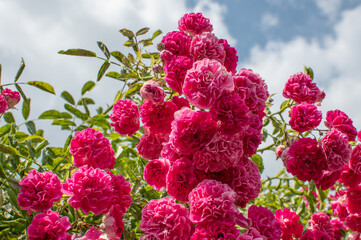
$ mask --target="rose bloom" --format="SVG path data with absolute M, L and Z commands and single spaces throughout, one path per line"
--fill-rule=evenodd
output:
M 318 96 L 321 90 L 317 87 L 316 83 L 312 82 L 312 81 L 311 77 L 301 72 L 290 76 L 290 77 L 286 83 L 283 92 L 283 96 L 286 98 L 290 98 L 294 100 L 297 104 L 304 102 L 311 104 L 313 104 L 318 100 Z
M 235 75 L 238 61 L 237 50 L 229 45 L 226 39 L 221 39 L 220 38 L 219 43 L 223 44 L 223 45 L 226 55 L 224 63 L 224 65 L 229 72 Z
M 196 226 L 194 234 L 191 236 L 190 240 L 234 240 L 239 239 L 240 235 L 240 231 L 235 226 L 227 224 L 228 223 L 224 224 L 224 222 L 220 221 L 216 221 L 215 223 L 209 224 L 200 224 Z
M 155 134 L 147 133 L 147 132 L 140 138 L 140 142 L 136 144 L 137 149 L 139 154 L 140 155 L 145 159 L 149 160 L 158 159 L 160 156 L 163 147 L 163 143 L 165 143 L 166 142 L 168 137 L 163 135 L 164 134 Z
M 331 220 L 331 224 L 333 225 L 334 235 L 334 239 L 337 240 L 341 240 L 343 235 L 341 231 L 342 228 L 345 232 L 347 230 L 345 224 L 338 218 L 336 218 Z
M 169 101 L 166 101 L 162 103 L 155 104 L 151 101 L 146 100 L 139 107 L 140 111 L 141 119 L 145 127 L 149 129 L 150 133 L 155 134 L 159 134 L 163 133 L 165 134 L 170 133 L 171 129 L 171 123 L 174 118 L 174 113 L 178 110 L 176 105 Z
M 335 182 L 338 181 L 343 171 L 342 168 L 338 170 L 333 172 L 334 171 L 324 171 L 321 178 L 316 184 L 317 187 L 324 191 L 334 186 Z
M 331 171 L 336 171 L 341 170 L 343 165 L 348 163 L 351 156 L 352 149 L 350 144 L 346 135 L 336 129 L 332 129 L 322 138 L 321 142 L 321 146 L 326 156 L 326 160 L 328 167 L 327 169 Z
M 104 225 L 105 231 L 109 240 L 119 240 L 122 235 L 124 228 L 123 212 L 119 206 L 120 205 L 113 205 L 107 213 L 103 216 L 102 221 Z
M 314 180 L 316 183 L 322 176 L 322 171 L 327 169 L 327 164 L 326 159 L 321 147 L 319 147 L 316 139 L 306 138 L 301 138 L 290 146 L 287 152 L 286 163 L 286 167 L 288 172 L 295 176 L 299 179 L 303 181 L 309 181 Z
M 71 140 L 69 152 L 73 155 L 73 162 L 76 167 L 80 167 L 86 165 L 90 167 L 105 169 L 113 169 L 115 162 L 114 151 L 108 139 L 103 136 L 102 132 L 96 130 L 91 128 L 88 128 L 81 131 L 76 132 L 74 138 Z
M 331 209 L 333 209 L 333 215 L 338 216 L 340 220 L 344 221 L 349 214 L 348 209 L 347 211 L 347 206 L 346 195 L 342 194 L 341 196 L 337 196 L 339 197 L 334 201 L 330 201 Z
M 283 145 L 279 145 L 281 146 L 277 146 L 276 149 L 276 155 L 277 157 L 281 157 L 282 154 L 286 147 Z
M 125 213 L 129 208 L 132 202 L 133 202 L 130 195 L 131 190 L 131 186 L 130 182 L 125 180 L 124 176 L 120 175 L 122 174 L 114 175 L 111 171 L 106 172 L 111 176 L 112 182 L 113 192 L 112 203 L 114 208 L 115 204 L 119 210 L 123 213 Z
M 120 100 L 115 103 L 113 107 L 113 112 L 110 116 L 112 123 L 110 124 L 118 134 L 127 135 L 131 137 L 135 132 L 139 130 L 140 126 L 139 115 L 138 107 L 136 103 L 130 100 L 126 99 L 122 100 Z
M 197 61 L 205 59 L 210 59 L 219 61 L 223 65 L 225 60 L 226 54 L 226 52 L 224 48 L 224 44 L 221 42 L 219 40 L 213 33 L 209 32 L 204 32 L 204 33 L 197 35 L 192 39 L 190 49 L 194 61 Z
M 358 174 L 353 171 L 348 165 L 344 165 L 343 167 L 343 171 L 341 175 L 339 180 L 344 186 L 349 187 L 354 187 L 361 183 L 361 174 Z
M 168 160 L 164 159 L 158 159 L 150 161 L 146 164 L 144 171 L 144 180 L 157 191 L 161 191 L 165 188 L 166 184 L 166 177 L 169 170 L 170 164 Z
M 183 92 L 190 103 L 201 109 L 207 109 L 211 107 L 217 99 L 222 93 L 232 92 L 234 88 L 233 78 L 222 64 L 215 60 L 205 59 L 194 63 L 192 68 L 188 70 L 185 78 L 183 88 Z
M 181 155 L 177 153 L 177 152 L 170 142 L 166 142 L 168 143 L 164 143 L 163 147 L 161 151 L 161 158 L 167 159 L 170 163 L 171 166 L 174 162 L 180 158 L 181 158 Z M 191 156 L 190 157 L 191 159 Z
M 181 240 L 188 240 L 193 231 L 194 227 L 189 218 L 189 213 L 186 207 L 180 204 L 176 204 L 174 198 L 170 197 L 167 197 L 162 199 L 157 199 L 149 201 L 147 205 L 143 208 L 142 213 L 142 218 L 140 224 L 140 229 L 144 232 L 155 237 L 154 239 Z M 151 238 L 145 238 L 148 239 L 153 239 Z
M 334 235 L 334 233 L 333 226 L 328 215 L 326 213 L 322 212 L 317 212 L 312 215 L 310 220 L 308 222 L 310 229 L 322 231 L 323 232 L 330 236 L 332 239 Z
M 346 195 L 347 209 L 349 212 L 350 213 L 356 213 L 361 214 L 361 203 L 360 205 L 361 199 L 361 185 L 357 185 L 357 186 L 347 189 Z
M 12 91 L 12 90 L 8 88 L 4 88 L 2 92 L 2 94 L 7 102 L 8 108 L 12 108 L 19 103 L 20 99 L 20 95 L 19 92 L 15 91 Z
M 75 233 L 72 238 L 72 239 L 77 240 L 101 240 L 100 236 L 104 233 L 100 230 L 95 230 L 94 226 L 92 226 L 84 235 L 83 237 L 78 238 L 74 238 Z
M 300 240 L 334 240 L 328 234 L 319 230 L 312 229 L 308 229 L 301 237 Z
M 188 56 L 190 52 L 190 45 L 192 40 L 193 39 L 184 33 L 179 31 L 172 31 L 174 32 L 169 32 L 165 35 L 161 41 L 165 46 L 165 50 L 169 51 L 171 54 L 175 55 Z
M 346 226 L 351 230 L 354 231 L 361 233 L 361 214 L 357 213 L 352 214 L 348 215 L 345 221 Z
M 71 238 L 70 233 L 65 232 L 71 228 L 68 217 L 64 216 L 65 217 L 60 217 L 59 213 L 49 210 L 38 214 L 34 217 L 32 222 L 29 226 L 27 232 L 30 240 L 66 240 Z
M 62 194 L 60 190 L 61 186 L 60 178 L 56 175 L 51 172 L 44 172 L 40 173 L 36 170 L 28 171 L 28 175 L 23 178 L 19 183 L 20 187 L 20 192 L 18 195 L 18 203 L 22 210 L 37 211 L 44 211 L 50 209 L 53 205 L 53 203 L 58 201 L 62 198 Z
M 262 122 L 257 116 L 253 115 L 253 117 L 251 113 L 249 115 L 250 120 L 249 122 L 251 125 L 244 131 L 243 140 L 243 146 L 244 156 L 246 156 L 250 157 L 254 154 L 256 154 L 258 146 L 261 144 L 263 136 L 261 132 Z
M 351 157 L 349 163 L 350 168 L 357 174 L 361 175 L 361 144 L 357 144 L 352 150 Z
M 322 119 L 322 114 L 320 110 L 317 110 L 317 108 L 314 104 L 302 103 L 292 107 L 290 113 L 290 121 L 289 123 L 292 128 L 293 129 L 301 133 L 307 131 L 311 130 L 317 127 L 320 123 Z
M 333 111 L 328 111 L 326 115 L 326 117 L 325 126 L 331 129 L 331 128 L 335 128 L 348 136 L 349 141 L 355 141 L 357 133 L 356 129 L 353 125 L 353 121 L 343 112 L 339 110 L 335 110 Z
M 181 95 L 183 94 L 183 90 L 182 90 L 184 82 L 185 77 L 188 70 L 192 68 L 193 62 L 193 60 L 188 57 L 184 56 L 174 56 L 173 58 L 165 63 L 164 68 L 165 75 L 164 79 L 167 83 L 169 87 L 170 88 L 176 91 Z
M 184 98 L 178 96 L 174 96 L 169 100 L 177 106 L 178 110 L 181 110 L 183 107 L 190 108 L 190 106 L 188 100 Z
M 214 27 L 210 24 L 210 20 L 202 15 L 202 13 L 189 13 L 180 18 L 178 22 L 178 29 L 190 35 L 190 36 L 194 36 L 198 34 L 200 34 L 204 32 L 212 32 Z
M 156 81 L 152 80 L 150 80 L 145 82 L 140 90 L 140 94 L 144 99 L 152 101 L 155 104 L 161 103 L 163 102 L 166 95 L 164 89 L 161 87 L 159 85 Z
M 278 208 L 275 212 L 275 216 L 276 218 L 281 224 L 282 235 L 281 236 L 282 240 L 290 240 L 294 238 L 299 238 L 301 237 L 303 232 L 303 228 L 302 224 L 299 223 L 300 219 L 300 217 L 294 212 L 287 208 L 286 208 L 282 210 Z
M 5 113 L 8 108 L 8 106 L 6 100 L 4 96 L 0 94 L 0 114 L 1 114 Z
M 189 195 L 190 217 L 191 221 L 195 224 L 210 224 L 216 221 L 222 221 L 226 224 L 231 226 L 235 226 L 235 218 L 239 213 L 238 209 L 234 204 L 236 197 L 236 193 L 227 185 L 215 180 L 204 180 L 195 188 L 192 191 Z

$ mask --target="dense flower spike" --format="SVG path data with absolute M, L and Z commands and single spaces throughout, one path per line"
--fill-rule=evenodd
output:
M 64 240 L 71 239 L 70 233 L 65 232 L 71 228 L 68 217 L 60 217 L 59 213 L 49 210 L 48 211 L 35 215 L 34 219 L 28 228 L 28 232 L 29 240 Z
M 153 200 L 149 201 L 147 205 L 143 208 L 142 213 L 142 219 L 140 223 L 140 229 L 144 232 L 150 235 L 154 235 L 154 238 L 149 237 L 144 239 L 157 239 L 180 240 L 188 240 L 193 231 L 193 226 L 189 218 L 189 213 L 187 209 L 183 205 L 175 203 L 174 198 L 170 197 L 165 197 L 167 198 Z
M 4 96 L 0 94 L 0 114 L 2 114 L 6 112 L 7 109 L 8 111 L 8 106 L 6 100 Z
M 7 102 L 8 108 L 12 108 L 19 103 L 20 99 L 20 95 L 19 92 L 15 91 L 10 90 L 12 89 L 6 88 L 4 90 L 3 88 L 2 94 Z
M 290 77 L 287 82 L 283 91 L 283 95 L 285 98 L 289 98 L 293 99 L 296 103 L 300 103 L 305 102 L 311 104 L 315 104 L 318 99 L 318 95 L 319 97 L 320 89 L 315 85 L 317 84 L 313 83 L 311 77 L 305 74 L 300 72 L 291 76 Z
M 148 80 L 150 81 L 145 82 L 140 90 L 140 94 L 144 99 L 152 101 L 155 104 L 161 103 L 163 102 L 166 95 L 164 89 L 160 87 L 158 83 L 157 82 L 153 80 Z
M 207 109 L 211 107 L 217 99 L 222 93 L 229 93 L 234 90 L 234 86 L 233 77 L 228 73 L 226 68 L 219 62 L 215 60 L 205 59 L 194 63 L 192 68 L 187 72 L 184 83 L 183 88 L 183 92 L 191 104 L 192 104 L 201 109 Z
M 149 161 L 145 167 L 144 172 L 144 180 L 157 191 L 161 191 L 165 188 L 166 184 L 166 177 L 169 170 L 170 165 L 169 160 L 165 159 L 159 159 L 155 160 Z
M 132 101 L 127 99 L 123 99 L 125 100 L 120 100 L 116 103 L 114 104 L 113 108 L 113 112 L 110 116 L 111 121 L 112 121 L 111 125 L 114 129 L 114 130 L 120 134 L 125 135 L 132 136 L 135 132 L 139 130 L 140 126 L 139 115 L 138 107 L 135 102 Z
M 166 75 L 165 75 L 164 79 L 167 83 L 170 88 L 176 91 L 181 95 L 183 94 L 183 90 L 182 90 L 184 82 L 185 77 L 188 70 L 192 68 L 193 62 L 193 60 L 188 57 L 184 56 L 174 56 L 171 60 L 166 62 L 164 66 L 164 71 Z
M 178 22 L 178 29 L 192 36 L 194 36 L 203 32 L 212 32 L 214 27 L 210 24 L 210 20 L 202 15 L 202 13 L 188 13 L 190 14 L 185 14 Z
M 20 192 L 18 196 L 18 201 L 19 205 L 23 210 L 38 211 L 44 211 L 50 209 L 53 205 L 53 203 L 59 201 L 63 195 L 60 190 L 61 188 L 61 183 L 59 177 L 51 172 L 46 172 L 40 173 L 36 170 L 32 170 L 19 182 L 20 188 Z
M 76 167 L 80 167 L 85 165 L 91 167 L 105 169 L 111 169 L 114 167 L 115 163 L 114 151 L 111 147 L 109 140 L 103 136 L 102 132 L 96 130 L 91 128 L 87 128 L 80 132 L 76 132 L 74 138 L 71 140 L 69 152 L 74 156 L 73 162 Z
M 353 121 L 343 112 L 339 110 L 335 110 L 333 111 L 328 111 L 326 115 L 326 117 L 325 126 L 331 129 L 331 128 L 335 128 L 348 136 L 349 141 L 355 141 L 357 133 L 356 129 L 353 125 Z
M 321 111 L 317 110 L 317 108 L 315 105 L 306 103 L 301 103 L 301 104 L 293 106 L 291 109 L 290 114 L 290 121 L 289 123 L 292 128 L 293 129 L 301 133 L 307 131 L 308 131 L 313 129 L 319 125 L 322 119 L 322 115 Z
M 184 33 L 179 31 L 174 31 L 166 34 L 163 38 L 161 42 L 165 45 L 165 50 L 169 51 L 173 56 L 179 55 L 182 56 L 189 56 L 190 52 L 190 45 L 192 40 L 193 39 Z
M 300 217 L 294 212 L 287 208 L 283 209 L 284 210 L 279 209 L 275 211 L 275 217 L 281 224 L 282 235 L 281 236 L 282 240 L 290 240 L 294 238 L 299 238 L 301 237 L 303 232 L 303 228 L 302 224 L 299 223 L 300 219 Z

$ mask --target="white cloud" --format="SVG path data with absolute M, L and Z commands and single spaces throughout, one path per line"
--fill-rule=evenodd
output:
M 342 0 L 315 0 L 316 4 L 318 7 L 322 12 L 325 15 L 331 20 L 335 20 L 339 13 L 340 8 L 342 3 Z
M 277 26 L 279 22 L 279 20 L 278 16 L 275 15 L 270 13 L 267 13 L 263 14 L 261 21 L 262 27 L 264 27 L 266 29 Z

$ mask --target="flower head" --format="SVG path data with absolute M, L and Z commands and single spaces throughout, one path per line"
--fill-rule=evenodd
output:
M 190 14 L 185 14 L 178 22 L 178 29 L 192 36 L 194 36 L 203 32 L 212 32 L 214 27 L 210 24 L 210 20 L 202 15 L 202 13 L 188 13 Z
M 150 80 L 145 82 L 140 90 L 140 94 L 144 99 L 152 101 L 155 104 L 161 103 L 163 102 L 166 95 L 164 89 L 160 87 L 158 83 L 157 82 L 153 80 Z
M 12 108 L 17 104 L 18 104 L 20 100 L 20 96 L 19 92 L 15 91 L 10 90 L 12 89 L 6 88 L 4 90 L 3 88 L 2 94 L 7 102 L 8 108 Z
M 116 103 L 114 104 L 113 108 L 113 112 L 110 116 L 111 121 L 112 121 L 111 125 L 114 129 L 114 130 L 120 134 L 125 135 L 132 136 L 135 132 L 139 130 L 140 126 L 139 115 L 138 107 L 136 103 L 130 100 L 126 99 L 122 100 L 120 100 Z
M 318 99 L 319 94 L 320 90 L 314 82 L 313 84 L 311 77 L 301 72 L 290 76 L 290 77 L 286 83 L 285 87 L 283 91 L 283 95 L 285 98 L 289 98 L 293 99 L 296 103 L 300 103 L 305 102 L 310 104 L 314 104 Z

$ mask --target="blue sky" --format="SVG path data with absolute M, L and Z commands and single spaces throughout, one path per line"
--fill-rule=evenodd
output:
M 0 62 L 3 68 L 2 83 L 12 82 L 22 56 L 27 65 L 21 81 L 39 80 L 49 82 L 55 86 L 58 96 L 54 97 L 32 88 L 24 88 L 32 97 L 32 112 L 29 118 L 35 118 L 43 111 L 53 108 L 60 108 L 64 102 L 59 96 L 63 90 L 69 90 L 77 99 L 80 95 L 80 88 L 87 80 L 95 80 L 101 62 L 93 59 L 57 55 L 57 51 L 72 48 L 84 48 L 100 53 L 95 41 L 102 41 L 112 50 L 127 51 L 121 44 L 124 40 L 118 30 L 125 27 L 135 31 L 147 25 L 154 31 L 161 28 L 165 32 L 176 30 L 178 20 L 184 13 L 201 11 L 207 17 L 211 19 L 216 35 L 220 38 L 225 38 L 237 49 L 240 60 L 238 69 L 243 67 L 251 68 L 265 79 L 271 93 L 277 93 L 275 100 L 277 104 L 284 100 L 281 95 L 282 88 L 290 75 L 303 70 L 303 65 L 311 66 L 314 70 L 316 83 L 326 91 L 326 98 L 321 108 L 325 117 L 327 110 L 339 109 L 344 111 L 353 119 L 357 129 L 361 130 L 361 113 L 358 109 L 361 99 L 361 2 L 357 0 L 259 0 L 255 1 L 237 0 L 151 0 L 77 0 L 50 1 L 34 0 L 0 0 Z M 120 84 L 111 79 L 104 78 L 90 95 L 103 105 L 111 103 Z M 50 126 L 47 137 L 55 143 L 62 142 L 63 136 L 58 134 L 58 127 Z M 49 128 L 46 122 L 39 122 L 40 126 Z M 15 116 L 20 113 L 13 110 Z

